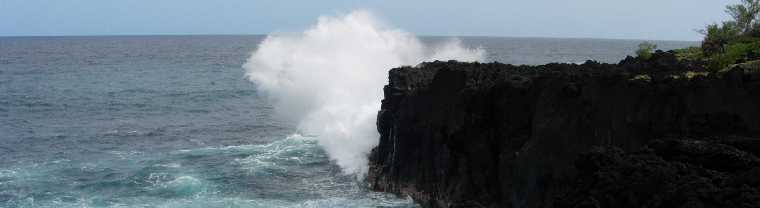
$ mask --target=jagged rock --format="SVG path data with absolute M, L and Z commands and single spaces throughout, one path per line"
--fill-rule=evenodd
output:
M 660 156 L 668 160 L 694 164 L 708 169 L 728 172 L 745 171 L 756 167 L 760 167 L 760 160 L 752 154 L 740 150 L 725 144 L 712 143 L 697 140 L 689 141 L 672 140 L 667 142 L 658 141 L 650 143 L 650 147 Z
M 760 172 L 759 159 L 753 155 L 726 145 L 702 141 L 686 140 L 671 140 L 653 142 L 654 150 L 649 149 L 627 154 L 617 147 L 594 148 L 590 153 L 582 154 L 576 162 L 576 167 L 579 172 L 572 190 L 557 196 L 554 207 L 601 207 L 632 208 L 645 207 L 658 208 L 681 207 L 713 207 L 717 208 L 728 207 L 760 207 L 760 181 L 757 177 Z M 729 168 L 715 163 L 743 164 Z
M 644 60 L 636 57 L 628 56 L 617 65 L 626 71 L 633 73 L 654 73 L 667 74 L 688 71 L 707 71 L 700 64 L 691 62 L 679 61 L 676 55 L 671 51 L 665 52 L 658 50 L 647 60 Z
M 373 189 L 411 196 L 425 207 L 552 207 L 556 195 L 575 188 L 573 184 L 579 171 L 573 164 L 578 155 L 600 145 L 615 146 L 627 151 L 637 150 L 654 139 L 667 137 L 690 138 L 743 138 L 760 138 L 760 82 L 741 70 L 690 77 L 680 75 L 689 71 L 700 71 L 687 64 L 675 63 L 666 52 L 658 52 L 649 60 L 628 60 L 615 65 L 592 62 L 581 64 L 550 64 L 538 66 L 516 66 L 493 63 L 430 62 L 413 67 L 391 69 L 377 123 L 381 141 L 370 156 L 370 170 L 367 180 Z M 581 203 L 589 207 L 605 207 L 600 198 Z M 725 164 L 712 164 L 707 157 L 681 160 L 685 162 L 705 161 L 704 165 L 720 166 Z M 746 163 L 738 163 L 719 168 L 737 168 Z M 729 146 L 730 142 L 712 141 Z M 729 159 L 732 155 L 718 155 Z

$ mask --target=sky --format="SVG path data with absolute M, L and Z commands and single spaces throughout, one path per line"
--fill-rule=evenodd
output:
M 467 36 L 552 37 L 669 40 L 700 40 L 702 36 L 694 30 L 703 28 L 706 24 L 720 22 L 730 18 L 724 13 L 725 5 L 734 4 L 739 0 L 518 0 L 474 0 L 462 1 L 434 0 L 260 0 L 0 0 L 0 36 L 138 35 L 207 34 L 264 34 L 301 31 L 316 22 L 320 15 L 341 15 L 356 9 L 369 10 L 393 26 L 420 35 Z

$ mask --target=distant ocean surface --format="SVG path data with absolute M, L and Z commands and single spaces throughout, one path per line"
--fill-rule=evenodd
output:
M 273 105 L 257 92 L 255 85 L 244 78 L 245 70 L 241 67 L 265 36 L 116 36 L 110 37 L 0 37 L 0 207 L 295 207 L 415 207 L 409 199 L 368 191 L 363 183 L 343 174 L 313 139 L 295 134 L 295 124 L 279 121 L 273 117 Z M 589 59 L 613 64 L 633 52 L 641 41 L 632 40 L 527 38 L 460 37 L 465 46 L 485 48 L 487 60 L 513 64 L 542 64 L 552 62 L 581 63 Z M 700 44 L 696 42 L 654 41 L 662 49 L 680 48 Z M 447 37 L 422 37 L 422 42 L 433 43 L 447 39 Z

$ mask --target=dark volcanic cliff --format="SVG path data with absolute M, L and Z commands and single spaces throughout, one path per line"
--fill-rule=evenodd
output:
M 588 62 L 582 65 L 568 64 L 553 64 L 538 66 L 516 66 L 494 63 L 488 64 L 449 62 L 426 63 L 416 67 L 404 67 L 391 70 L 377 124 L 381 136 L 379 146 L 372 151 L 368 181 L 373 189 L 411 196 L 425 207 L 614 207 L 618 205 L 603 202 L 622 200 L 650 200 L 657 191 L 639 187 L 643 191 L 625 195 L 597 193 L 604 190 L 597 173 L 632 174 L 625 166 L 640 157 L 626 155 L 623 151 L 634 152 L 649 150 L 651 157 L 669 167 L 675 163 L 689 165 L 682 170 L 697 171 L 711 171 L 720 178 L 740 177 L 746 170 L 705 166 L 714 155 L 729 154 L 749 154 L 738 157 L 755 161 L 760 151 L 760 139 L 760 75 L 739 68 L 726 72 L 709 74 L 688 64 L 677 62 L 671 54 L 659 52 L 649 62 L 629 58 L 617 65 Z M 707 141 L 703 145 L 724 145 L 738 148 L 697 158 L 674 159 L 666 153 L 655 154 L 651 143 L 660 141 Z M 596 164 L 588 155 L 597 146 L 608 146 L 608 150 L 595 152 L 618 160 L 602 160 L 605 168 L 585 164 Z M 636 179 L 649 178 L 644 171 L 635 177 L 617 177 L 621 184 L 640 184 Z M 672 207 L 667 204 L 651 202 L 648 207 Z M 662 180 L 675 180 L 682 177 L 675 175 Z M 747 188 L 757 192 L 757 182 Z M 758 163 L 750 162 L 744 166 L 755 167 Z M 705 163 L 693 162 L 709 160 Z

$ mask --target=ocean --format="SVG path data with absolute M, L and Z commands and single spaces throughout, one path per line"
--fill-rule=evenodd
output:
M 275 116 L 275 104 L 248 79 L 243 66 L 266 36 L 108 36 L 104 37 L 0 37 L 0 207 L 323 207 L 416 207 L 409 198 L 369 191 L 364 183 L 354 175 L 346 175 L 314 137 L 299 134 L 298 124 Z M 635 40 L 529 38 L 461 37 L 461 44 L 469 48 L 482 48 L 487 62 L 494 61 L 513 64 L 542 64 L 552 62 L 580 63 L 590 59 L 613 64 L 633 53 L 641 41 Z M 699 42 L 655 41 L 659 49 L 671 49 L 697 45 Z M 424 44 L 436 44 L 450 37 L 420 37 Z

